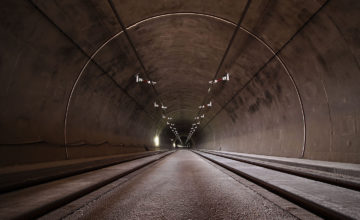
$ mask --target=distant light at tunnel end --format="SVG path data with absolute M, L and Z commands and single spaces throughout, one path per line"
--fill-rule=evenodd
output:
M 154 139 L 154 143 L 157 148 L 159 145 L 159 136 L 155 136 Z

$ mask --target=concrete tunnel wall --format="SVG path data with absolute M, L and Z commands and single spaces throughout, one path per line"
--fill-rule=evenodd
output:
M 113 1 L 115 12 L 107 1 L 70 0 L 58 1 L 35 0 L 31 1 L 20 0 L 16 1 L 5 0 L 0 3 L 1 52 L 0 63 L 1 106 L 0 119 L 0 150 L 1 164 L 21 163 L 106 155 L 121 153 L 155 149 L 152 138 L 160 133 L 162 149 L 171 147 L 169 139 L 173 137 L 161 115 L 173 117 L 180 134 L 186 135 L 199 111 L 198 107 L 204 99 L 213 101 L 213 107 L 203 112 L 206 116 L 193 137 L 197 148 L 216 149 L 248 153 L 360 163 L 360 74 L 359 61 L 360 57 L 359 20 L 360 2 L 356 0 L 251 1 L 248 10 L 244 10 L 248 1 L 143 1 Z M 219 68 L 218 76 L 230 72 L 230 82 L 215 84 L 210 93 L 208 81 L 212 79 Z M 158 82 L 153 88 L 146 84 L 136 84 L 134 76 L 137 72 Z M 168 108 L 164 113 L 153 106 L 154 100 L 161 100 Z M 237 27 L 237 23 L 242 14 L 244 17 L 225 57 L 224 53 Z M 117 15 L 125 27 L 131 44 L 123 31 Z M 219 67 L 220 61 L 224 56 L 224 63 Z

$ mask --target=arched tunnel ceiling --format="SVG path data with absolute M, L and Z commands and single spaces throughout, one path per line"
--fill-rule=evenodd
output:
M 207 93 L 209 86 L 208 81 L 213 78 L 233 34 L 236 28 L 236 24 L 244 11 L 246 1 L 222 1 L 204 2 L 158 1 L 154 2 L 140 1 L 114 1 L 116 12 L 126 27 L 129 36 L 150 78 L 158 83 L 155 88 L 159 94 L 155 94 L 149 88 L 143 87 L 140 92 L 138 86 L 134 84 L 134 75 L 138 72 L 143 73 L 139 62 L 123 33 L 114 13 L 107 2 L 91 1 L 65 1 L 57 2 L 36 0 L 36 4 L 55 24 L 75 41 L 87 54 L 91 55 L 102 46 L 93 59 L 106 71 L 110 72 L 111 77 L 142 105 L 157 120 L 161 120 L 161 115 L 154 111 L 153 102 L 160 99 L 168 108 L 168 112 L 177 112 L 171 115 L 179 122 L 184 121 L 191 121 L 196 116 L 197 108 L 202 102 Z M 275 51 L 281 47 L 321 5 L 321 2 L 313 1 L 292 2 L 262 1 L 253 1 L 246 13 L 246 18 L 241 25 L 241 29 L 235 38 L 220 70 L 219 75 L 229 72 L 232 79 L 228 86 L 221 85 L 214 94 L 214 108 L 208 112 L 208 120 L 237 92 L 233 88 L 242 85 L 273 55 L 273 51 L 265 46 L 266 44 Z M 107 40 L 119 33 L 115 39 Z
M 272 0 L 244 1 L 224 0 L 172 1 L 162 0 L 146 1 L 114 0 L 110 1 L 80 0 L 49 1 L 45 0 L 17 1 L 5 0 L 1 8 L 4 51 L 9 51 L 8 55 L 1 60 L 4 65 L 2 72 L 19 73 L 14 77 L 10 74 L 1 74 L 4 89 L 2 106 L 11 106 L 1 112 L 2 126 L 2 143 L 30 143 L 41 141 L 66 145 L 79 143 L 148 144 L 154 135 L 166 130 L 166 139 L 170 134 L 163 116 L 172 117 L 181 135 L 187 135 L 195 116 L 206 115 L 201 121 L 198 143 L 203 147 L 219 149 L 224 146 L 229 150 L 273 155 L 304 156 L 305 146 L 314 158 L 319 158 L 324 151 L 328 153 L 327 158 L 337 157 L 340 146 L 347 146 L 348 152 L 357 151 L 353 146 L 358 142 L 358 109 L 359 100 L 354 96 L 359 90 L 357 86 L 359 65 L 358 26 L 357 14 L 359 3 L 353 0 L 348 0 L 344 3 L 338 0 L 306 0 L 288 1 Z M 230 81 L 213 85 L 209 93 L 210 80 L 221 77 L 226 73 L 230 73 Z M 158 82 L 153 87 L 145 83 L 139 84 L 135 82 L 135 76 L 138 72 L 142 78 Z M 164 112 L 154 107 L 154 102 L 161 103 L 168 107 Z M 212 107 L 199 111 L 198 105 L 213 102 Z M 344 158 L 354 157 L 344 152 Z

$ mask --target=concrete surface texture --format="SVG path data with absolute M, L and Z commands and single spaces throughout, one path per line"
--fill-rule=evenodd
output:
M 168 156 L 146 171 L 136 176 L 95 201 L 83 207 L 67 217 L 66 219 L 298 219 L 289 213 L 245 186 L 238 182 L 234 179 L 211 165 L 199 156 L 189 151 L 179 151 Z
M 196 116 L 205 115 L 192 139 L 198 148 L 277 156 L 355 163 L 360 163 L 360 38 L 360 0 L 305 0 L 291 1 L 269 0 L 247 1 L 226 0 L 220 1 L 112 0 L 113 7 L 105 0 L 54 1 L 44 0 L 1 0 L 0 5 L 0 146 L 15 163 L 20 163 L 31 157 L 39 157 L 36 161 L 47 160 L 47 155 L 54 155 L 51 160 L 105 155 L 121 151 L 115 147 L 104 148 L 95 146 L 105 143 L 130 149 L 153 147 L 153 137 L 160 134 L 160 148 L 172 147 L 169 138 L 174 138 L 162 116 L 172 117 L 180 135 L 186 137 Z M 230 72 L 230 81 L 215 83 L 209 93 L 209 80 L 220 77 Z M 158 82 L 153 87 L 145 83 L 139 84 L 135 82 L 135 76 L 138 72 L 145 79 Z M 212 107 L 199 111 L 198 106 L 209 101 L 213 103 Z M 155 101 L 168 107 L 165 112 L 153 107 Z M 101 149 L 108 149 L 107 154 Z
M 250 157 L 246 157 L 238 155 L 238 153 L 225 153 L 221 151 L 208 151 L 203 150 L 194 152 L 202 152 L 215 155 L 226 158 L 241 162 L 274 170 L 286 173 L 293 175 L 302 177 L 342 187 L 359 191 L 360 189 L 360 165 L 356 166 L 358 167 L 353 166 L 358 164 L 350 164 L 335 162 L 319 161 L 315 164 L 309 163 L 315 160 L 297 159 L 297 162 L 291 161 L 292 158 L 287 158 L 286 157 L 287 161 L 281 160 L 277 160 L 276 157 L 272 157 L 272 160 L 262 158 Z M 333 167 L 329 167 L 330 164 L 334 165 Z M 352 165 L 350 166 L 343 166 L 345 165 Z M 341 165 L 340 167 L 335 165 Z
M 51 210 L 67 203 L 109 183 L 115 180 L 147 165 L 158 160 L 172 152 L 166 152 L 156 155 L 150 156 L 108 167 L 58 180 L 45 183 L 23 189 L 18 190 L 7 193 L 2 193 L 0 196 L 0 219 L 32 219 L 40 216 Z
M 303 159 L 295 158 L 281 157 L 269 156 L 250 154 L 230 152 L 223 151 L 207 150 L 202 150 L 205 152 L 216 153 L 224 155 L 229 155 L 238 157 L 243 158 L 254 159 L 260 161 L 264 161 L 296 167 L 301 168 L 305 168 L 327 172 L 337 174 L 351 176 L 356 177 L 360 177 L 360 164 L 335 162 L 315 160 Z
M 13 165 L 2 167 L 0 169 L 0 193 L 2 193 L 18 189 L 31 186 L 45 182 L 83 173 L 113 165 L 157 154 L 163 153 L 165 151 L 152 151 L 148 152 L 144 152 L 101 157 L 96 157 L 77 159 L 72 159 L 49 162 L 36 163 L 20 165 Z
M 316 207 L 315 204 L 319 207 L 319 210 L 326 210 L 327 213 L 330 213 L 330 218 L 339 219 L 360 219 L 360 207 L 359 203 L 360 199 L 360 192 L 358 191 L 336 186 L 318 181 L 296 176 L 290 174 L 253 165 L 214 155 L 201 152 L 196 152 L 220 164 L 230 168 L 240 174 L 246 176 L 250 179 L 254 180 L 258 183 L 262 182 L 274 191 L 282 194 L 282 196 L 287 195 L 294 198 L 298 201 L 303 203 L 303 206 L 310 204 Z

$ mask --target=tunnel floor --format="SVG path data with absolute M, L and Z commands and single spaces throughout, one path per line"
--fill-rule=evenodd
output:
M 205 160 L 201 157 L 190 151 L 184 150 L 179 150 L 152 166 L 148 167 L 139 174 L 114 189 L 108 193 L 69 216 L 68 219 L 183 219 L 296 219 L 290 213 L 268 200 L 229 175 L 224 172 L 220 169 L 214 169 L 214 165 Z

